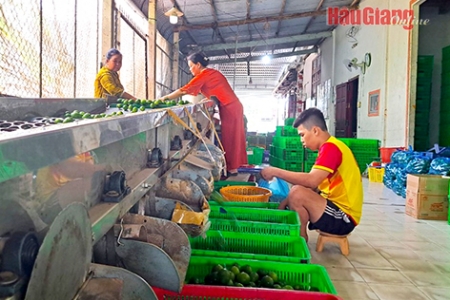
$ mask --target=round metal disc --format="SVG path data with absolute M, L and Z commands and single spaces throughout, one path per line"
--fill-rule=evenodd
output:
M 40 248 L 33 268 L 26 295 L 25 300 L 68 299 L 73 299 L 79 289 L 83 283 L 89 270 L 89 265 L 92 255 L 92 235 L 90 222 L 86 208 L 82 204 L 76 203 L 68 206 L 60 212 L 51 225 Z

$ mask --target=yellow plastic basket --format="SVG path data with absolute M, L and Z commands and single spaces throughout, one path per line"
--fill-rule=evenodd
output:
M 230 186 L 226 187 L 220 188 L 220 192 L 224 198 L 228 201 L 239 202 L 268 202 L 270 197 L 272 194 L 271 190 L 264 188 L 260 187 L 246 186 Z
M 369 167 L 369 181 L 371 182 L 375 182 L 382 183 L 383 181 L 383 177 L 385 172 L 385 168 Z

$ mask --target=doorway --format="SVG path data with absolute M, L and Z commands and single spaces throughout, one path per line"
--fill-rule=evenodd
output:
M 335 114 L 336 121 L 335 136 L 342 138 L 357 138 L 357 110 L 358 92 L 359 76 L 351 79 L 347 82 L 336 86 L 336 116 Z

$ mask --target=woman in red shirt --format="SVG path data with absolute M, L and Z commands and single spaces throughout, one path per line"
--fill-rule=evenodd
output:
M 195 97 L 199 93 L 210 99 L 212 95 L 218 99 L 218 103 L 221 122 L 222 136 L 222 143 L 224 148 L 228 171 L 229 175 L 236 175 L 238 167 L 247 164 L 246 141 L 244 126 L 244 120 L 243 107 L 224 75 L 218 71 L 207 67 L 209 59 L 199 52 L 188 56 L 188 63 L 190 70 L 194 77 L 189 83 L 177 90 L 163 97 L 163 99 L 174 99 L 186 94 L 194 95 Z

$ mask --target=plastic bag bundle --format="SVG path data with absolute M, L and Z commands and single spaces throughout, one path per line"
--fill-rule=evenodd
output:
M 409 161 L 411 157 L 412 152 L 399 150 L 393 153 L 391 157 L 391 161 L 394 163 L 406 165 Z
M 405 188 L 402 183 L 401 183 L 398 181 L 394 181 L 392 185 L 393 185 L 392 191 L 393 190 L 397 195 L 401 196 L 403 192 L 404 189 L 405 191 Z
M 406 184 L 407 174 L 403 169 L 397 168 L 395 170 L 395 180 L 398 184 L 399 185 L 406 187 Z
M 410 160 L 406 166 L 405 171 L 408 174 L 427 174 L 430 168 L 430 158 L 423 156 L 413 156 Z
M 450 171 L 450 158 L 446 157 L 438 157 L 434 159 L 431 162 L 429 170 L 429 174 L 442 175 L 447 175 Z

